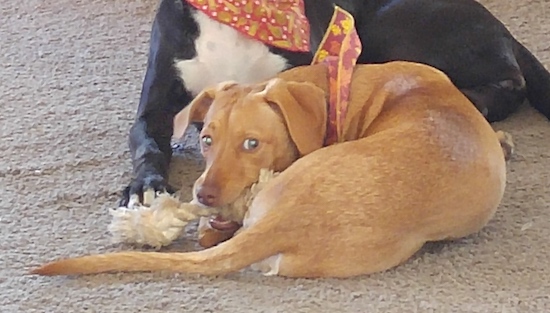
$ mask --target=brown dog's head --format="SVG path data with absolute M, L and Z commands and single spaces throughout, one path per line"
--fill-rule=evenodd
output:
M 222 83 L 215 88 L 204 90 L 183 110 L 174 118 L 174 137 L 181 137 L 191 122 L 204 122 L 200 136 L 201 151 L 206 161 L 206 169 L 194 184 L 194 199 L 206 206 L 219 207 L 233 202 L 247 188 L 257 181 L 262 168 L 283 171 L 298 158 L 322 147 L 326 129 L 326 100 L 324 91 L 312 84 L 286 81 L 279 79 L 273 79 L 265 83 L 248 86 L 241 85 L 231 82 Z

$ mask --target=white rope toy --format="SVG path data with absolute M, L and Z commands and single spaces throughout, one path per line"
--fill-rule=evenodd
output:
M 221 208 L 210 208 L 187 202 L 180 202 L 176 197 L 166 193 L 160 193 L 153 199 L 144 199 L 144 203 L 150 203 L 150 206 L 143 205 L 137 201 L 130 201 L 129 207 L 120 207 L 116 209 L 111 209 L 110 213 L 113 218 L 108 228 L 114 243 L 136 244 L 142 246 L 146 245 L 157 249 L 170 244 L 179 237 L 188 223 L 202 216 L 208 216 L 217 213 L 242 221 L 253 199 L 269 180 L 270 180 L 279 174 L 262 168 L 258 181 L 247 190 L 233 203 Z M 152 195 L 144 195 L 144 197 L 152 197 Z

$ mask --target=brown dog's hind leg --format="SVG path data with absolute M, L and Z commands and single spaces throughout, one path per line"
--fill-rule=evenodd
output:
M 304 253 L 285 253 L 281 258 L 278 271 L 280 276 L 299 278 L 318 278 L 323 277 L 346 278 L 362 275 L 367 275 L 388 270 L 408 261 L 426 242 L 422 239 L 411 235 L 411 236 L 389 240 L 385 238 L 378 237 L 379 242 L 369 242 L 365 241 L 363 246 L 349 246 L 342 251 L 342 250 L 323 253 L 314 254 Z M 340 245 L 346 245 L 346 243 L 340 243 Z

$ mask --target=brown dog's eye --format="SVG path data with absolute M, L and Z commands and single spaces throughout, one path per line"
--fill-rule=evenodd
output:
M 249 151 L 253 150 L 257 148 L 259 144 L 259 142 L 257 139 L 249 138 L 250 139 L 246 139 L 243 143 L 243 147 L 244 149 Z
M 211 136 L 207 135 L 206 135 L 202 137 L 201 140 L 204 146 L 210 147 L 211 146 L 213 141 Z

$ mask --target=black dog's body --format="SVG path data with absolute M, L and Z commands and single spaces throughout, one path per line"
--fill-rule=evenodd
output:
M 536 109 L 550 119 L 550 75 L 529 51 L 514 39 L 505 26 L 480 4 L 471 0 L 305 0 L 307 16 L 311 25 L 311 53 L 297 53 L 270 48 L 271 52 L 287 59 L 288 68 L 300 65 L 309 64 L 332 16 L 334 2 L 354 15 L 363 46 L 363 50 L 358 63 L 380 63 L 395 60 L 404 60 L 428 64 L 444 71 L 450 78 L 490 121 L 501 120 L 510 114 L 527 98 Z M 168 189 L 167 172 L 172 153 L 170 144 L 173 130 L 172 120 L 175 115 L 190 102 L 195 95 L 189 90 L 174 65 L 175 60 L 189 60 L 196 56 L 195 40 L 200 36 L 199 26 L 193 16 L 194 9 L 183 0 L 161 0 L 152 30 L 148 66 L 144 81 L 135 123 L 130 132 L 130 142 L 135 178 L 125 191 L 121 203 L 126 205 L 131 195 L 140 195 L 147 189 L 159 190 Z M 231 56 L 227 56 L 227 62 L 231 62 Z

